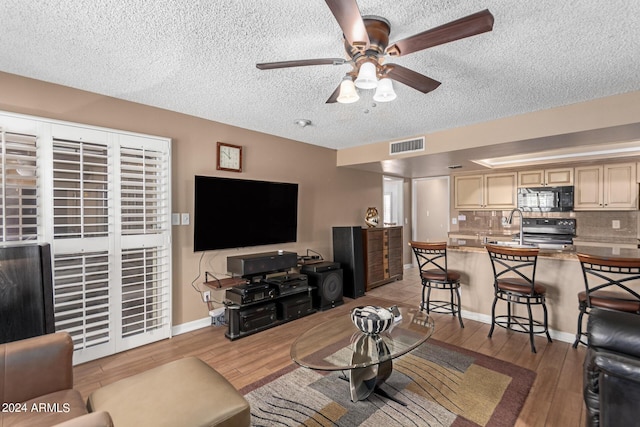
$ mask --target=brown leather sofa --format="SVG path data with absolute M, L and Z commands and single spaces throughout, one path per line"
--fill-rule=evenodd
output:
M 204 426 L 234 427 L 249 426 L 251 417 L 249 404 L 225 378 L 201 360 L 193 357 L 183 358 L 107 385 L 93 392 L 85 404 L 80 393 L 73 389 L 73 370 L 72 366 L 73 344 L 68 333 L 62 332 L 0 345 L 0 395 L 4 410 L 0 412 L 0 427 L 35 426 L 79 427 L 88 426 L 168 426 Z
M 627 426 L 638 425 L 639 419 L 638 403 L 640 399 L 640 315 L 631 313 L 602 309 L 592 308 L 587 324 L 588 348 L 584 363 L 584 398 L 587 409 L 586 425 L 603 427 L 612 426 Z
M 71 338 L 68 333 L 55 333 L 0 345 L 0 399 L 3 405 L 0 414 L 0 426 L 14 427 L 21 426 L 35 427 L 40 426 L 78 427 L 85 426 L 113 426 L 109 413 L 102 412 L 88 413 L 85 403 L 80 393 L 73 389 L 73 370 L 72 366 L 73 346 Z

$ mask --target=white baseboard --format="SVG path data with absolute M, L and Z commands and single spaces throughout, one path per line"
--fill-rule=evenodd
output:
M 490 315 L 466 311 L 462 310 L 461 315 L 464 319 L 468 319 L 476 321 L 487 324 L 491 324 L 492 319 Z M 573 344 L 575 339 L 575 335 L 567 332 L 557 331 L 549 328 L 549 333 L 552 339 Z
M 206 327 L 211 326 L 211 317 L 204 318 L 178 325 L 172 327 L 172 336 L 190 332 Z M 491 316 L 489 315 L 478 313 L 465 311 L 463 310 L 461 314 L 462 318 L 476 321 L 487 324 L 491 324 Z M 566 332 L 556 331 L 551 329 L 549 331 L 552 339 L 573 344 L 576 335 Z
M 178 335 L 189 332 L 206 327 L 211 326 L 211 317 L 204 318 L 185 323 L 178 325 L 172 326 L 172 336 Z

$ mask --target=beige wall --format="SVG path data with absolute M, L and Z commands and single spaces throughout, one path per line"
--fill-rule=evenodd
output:
M 427 143 L 424 152 L 390 156 L 389 151 L 389 141 L 343 149 L 338 152 L 337 165 L 342 166 L 355 165 L 386 160 L 394 158 L 417 157 L 451 151 L 454 147 L 458 150 L 564 134 L 637 123 L 640 115 L 640 91 L 636 91 L 550 109 L 518 115 L 490 121 L 436 132 L 415 137 L 425 136 Z
M 204 281 L 204 270 L 220 274 L 226 273 L 226 257 L 230 255 L 271 251 L 281 249 L 303 253 L 310 249 L 322 253 L 326 259 L 332 259 L 331 226 L 364 225 L 363 217 L 368 206 L 381 206 L 382 194 L 382 177 L 378 174 L 336 167 L 336 151 L 222 124 L 139 104 L 8 74 L 0 73 L 0 110 L 172 138 L 172 212 L 193 213 L 194 174 L 299 183 L 298 242 L 290 244 L 206 252 L 201 260 L 202 253 L 193 253 L 193 226 L 174 226 L 172 231 L 173 245 L 173 326 L 208 317 L 207 309 L 191 286 L 192 281 L 199 285 Z M 217 140 L 243 146 L 245 172 L 241 174 L 215 171 Z M 220 210 L 228 203 L 240 203 L 256 211 L 256 222 L 260 219 L 259 207 L 239 196 L 237 200 L 220 201 Z

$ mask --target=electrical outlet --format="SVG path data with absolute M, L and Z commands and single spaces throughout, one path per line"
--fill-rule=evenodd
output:
M 203 300 L 204 302 L 208 302 L 211 301 L 211 293 L 210 291 L 206 291 L 202 293 Z
M 620 227 L 620 220 L 612 220 L 612 228 L 615 229 L 619 229 Z

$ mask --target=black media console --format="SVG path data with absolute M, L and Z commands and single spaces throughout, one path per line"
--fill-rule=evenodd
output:
M 316 311 L 313 307 L 312 293 L 314 288 L 309 286 L 306 274 L 291 273 L 290 270 L 297 266 L 297 253 L 280 251 L 264 253 L 235 256 L 227 258 L 227 268 L 229 272 L 247 279 L 247 283 L 235 286 L 226 291 L 226 306 L 225 317 L 228 327 L 225 335 L 228 339 L 233 340 L 267 329 L 310 314 Z

